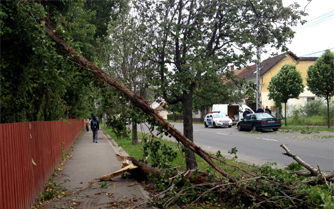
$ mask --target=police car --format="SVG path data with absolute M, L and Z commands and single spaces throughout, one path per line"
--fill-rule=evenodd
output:
M 227 116 L 221 113 L 219 112 L 221 111 L 217 111 L 215 112 L 211 112 L 205 116 L 204 121 L 204 125 L 207 129 L 208 126 L 219 127 L 227 127 L 231 128 L 232 126 L 232 120 Z

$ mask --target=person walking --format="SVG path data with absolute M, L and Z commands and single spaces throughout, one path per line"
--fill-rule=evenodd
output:
M 93 116 L 93 119 L 92 119 L 90 124 L 92 132 L 93 132 L 93 142 L 98 143 L 98 135 L 99 125 L 99 121 L 95 118 L 97 117 Z
M 84 121 L 86 122 L 85 123 L 87 132 L 89 131 L 90 120 L 88 119 Z

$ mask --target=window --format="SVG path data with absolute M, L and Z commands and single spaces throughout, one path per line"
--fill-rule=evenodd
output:
M 315 97 L 307 97 L 307 102 L 309 102 L 315 100 Z

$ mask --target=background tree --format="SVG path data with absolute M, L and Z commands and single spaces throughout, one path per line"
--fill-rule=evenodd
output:
M 108 56 L 108 61 L 104 67 L 106 72 L 123 84 L 134 93 L 136 93 L 146 99 L 150 100 L 149 97 L 146 79 L 146 71 L 150 66 L 148 61 L 144 58 L 145 54 L 137 50 L 134 46 L 144 49 L 139 38 L 133 32 L 138 25 L 136 21 L 127 14 L 124 13 L 120 19 L 116 21 L 113 21 L 110 27 L 110 43 L 107 49 L 109 53 Z M 118 117 L 114 117 L 110 125 L 118 124 L 117 120 L 131 122 L 127 119 L 131 119 L 132 133 L 132 143 L 137 146 L 138 142 L 137 124 L 141 122 L 146 118 L 141 111 L 138 111 L 138 108 L 134 107 L 128 100 L 126 104 L 117 98 L 116 101 L 119 101 L 124 104 L 121 108 L 122 112 Z
M 281 102 L 285 104 L 284 110 L 285 114 L 285 126 L 287 126 L 286 113 L 286 108 L 288 99 L 294 98 L 298 98 L 300 94 L 301 93 L 302 93 L 304 89 L 303 80 L 300 74 L 296 69 L 294 65 L 285 64 L 281 69 L 278 74 L 272 77 L 271 81 L 269 83 L 269 88 L 268 86 L 269 92 L 269 99 L 273 99 L 276 102 Z
M 214 79 L 219 71 L 225 70 L 229 63 L 234 63 L 237 67 L 250 61 L 256 52 L 256 47 L 267 45 L 278 48 L 284 48 L 285 43 L 293 37 L 293 32 L 290 27 L 296 25 L 300 19 L 301 11 L 297 11 L 298 5 L 293 5 L 289 7 L 283 7 L 282 2 L 269 0 L 253 1 L 207 1 L 193 0 L 185 1 L 181 0 L 159 1 L 148 0 L 133 2 L 137 11 L 132 14 L 143 23 L 141 33 L 146 45 L 148 59 L 159 65 L 159 70 L 151 72 L 152 81 L 157 90 L 156 94 L 161 96 L 170 104 L 175 104 L 179 102 L 183 103 L 183 125 L 184 135 L 193 142 L 193 127 L 192 122 L 193 96 L 196 89 L 204 81 L 202 77 L 205 73 L 208 81 Z M 187 169 L 193 169 L 198 167 L 193 152 L 186 152 L 186 159 Z
M 326 50 L 324 54 L 318 59 L 317 60 L 315 64 L 310 66 L 307 72 L 308 77 L 307 78 L 307 84 L 310 91 L 320 97 L 326 98 L 325 99 L 327 103 L 327 110 L 328 128 L 330 128 L 330 118 L 329 103 L 330 99 L 334 96 L 334 54 L 330 50 Z

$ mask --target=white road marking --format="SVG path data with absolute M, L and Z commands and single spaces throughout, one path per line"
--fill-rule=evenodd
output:
M 277 141 L 279 140 L 267 138 L 256 138 L 258 139 L 270 141 Z
M 216 134 L 223 135 L 228 135 L 228 133 L 216 132 Z

